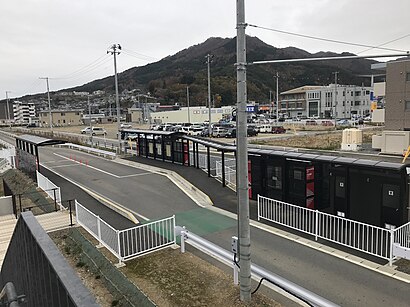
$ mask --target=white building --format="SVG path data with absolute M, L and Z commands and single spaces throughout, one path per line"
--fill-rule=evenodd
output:
M 13 104 L 13 115 L 15 123 L 29 123 L 34 119 L 36 115 L 36 111 L 34 103 L 27 102 L 14 101 Z
M 371 106 L 371 94 L 372 88 L 353 85 L 339 85 L 331 84 L 327 86 L 303 86 L 280 93 L 280 105 L 279 114 L 291 117 L 299 117 L 303 116 L 325 118 L 335 118 L 340 119 L 358 116 L 365 116 L 370 114 Z M 336 94 L 336 100 L 334 97 Z
M 149 115 L 151 115 L 151 122 L 160 123 L 188 123 L 186 122 L 195 123 L 201 123 L 209 120 L 209 111 L 208 107 L 201 106 L 199 107 L 190 107 L 188 113 L 188 107 L 184 107 L 179 110 L 157 112 L 153 112 Z M 225 116 L 231 115 L 233 110 L 231 106 L 225 106 L 220 108 L 211 108 L 211 122 L 213 123 L 217 122 Z
M 318 89 L 308 90 L 306 92 L 306 116 L 311 117 L 316 116 L 322 118 L 349 118 L 357 116 L 365 116 L 370 114 L 371 105 L 370 96 L 372 89 L 371 87 L 366 87 L 351 85 L 339 85 L 331 84 L 328 86 L 323 86 Z M 336 94 L 336 100 L 334 97 Z

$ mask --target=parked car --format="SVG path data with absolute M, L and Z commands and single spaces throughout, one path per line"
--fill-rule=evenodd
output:
M 256 136 L 258 135 L 258 131 L 257 127 L 253 126 L 248 126 L 247 129 L 247 134 L 249 137 Z
M 216 126 L 212 128 L 212 136 L 215 137 L 225 137 L 227 135 L 228 131 L 229 130 L 223 127 L 217 126 Z
M 322 126 L 332 126 L 335 124 L 330 120 L 323 120 L 321 123 Z
M 132 125 L 128 123 L 121 123 L 120 128 L 121 128 L 125 129 L 132 128 Z
M 100 127 L 87 127 L 81 130 L 81 134 L 91 134 L 92 136 L 97 135 L 104 135 L 104 137 L 107 133 L 106 130 Z
M 262 133 L 271 133 L 272 131 L 272 126 L 268 125 L 263 125 L 259 126 L 259 132 Z
M 282 126 L 272 126 L 272 133 L 277 134 L 279 134 L 286 133 L 286 129 Z
M 32 128 L 37 127 L 37 124 L 35 123 L 28 123 L 26 126 L 26 128 Z
M 317 122 L 314 120 L 306 120 L 306 125 L 317 125 Z
M 350 122 L 346 119 L 340 119 L 342 120 L 338 120 L 336 124 L 340 126 L 349 126 L 350 124 Z
M 257 136 L 258 134 L 258 130 L 254 127 L 256 126 L 248 126 L 247 129 L 247 135 L 248 137 Z M 236 137 L 236 128 L 230 128 L 227 133 L 226 136 L 227 137 L 232 138 Z

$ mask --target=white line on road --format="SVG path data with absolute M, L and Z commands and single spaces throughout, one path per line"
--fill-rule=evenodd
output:
M 64 164 L 66 165 L 51 166 L 48 167 L 52 169 L 67 167 L 78 166 L 81 166 L 78 164 Z
M 146 175 L 151 175 L 154 173 L 150 172 L 140 173 L 136 174 L 124 175 L 117 175 L 104 170 L 98 168 L 90 165 L 85 166 L 87 167 L 103 173 L 110 176 L 114 177 L 118 179 L 141 176 Z M 55 155 L 64 158 L 67 162 L 67 160 L 77 163 L 72 165 L 79 165 L 84 164 L 77 161 L 72 160 L 69 158 L 59 154 L 55 153 L 52 153 Z

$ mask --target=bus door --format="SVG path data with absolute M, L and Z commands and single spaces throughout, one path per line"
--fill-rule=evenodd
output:
M 330 172 L 331 184 L 330 199 L 333 210 L 335 215 L 343 217 L 349 217 L 348 198 L 348 190 L 347 171 L 346 167 L 339 165 L 332 165 Z

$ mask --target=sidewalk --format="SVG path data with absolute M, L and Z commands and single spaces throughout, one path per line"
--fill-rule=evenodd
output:
M 191 198 L 195 198 L 198 195 L 206 194 L 212 203 L 210 203 L 205 207 L 220 214 L 236 219 L 237 200 L 235 192 L 226 187 L 224 188 L 220 182 L 213 178 L 208 176 L 204 171 L 194 168 L 157 160 L 134 156 L 121 159 L 114 160 L 119 163 L 146 169 L 152 171 L 159 171 L 164 175 L 170 177 L 173 172 L 177 174 L 178 180 L 182 179 L 189 182 L 176 184 L 196 187 L 192 194 L 188 189 L 185 193 L 189 193 Z M 324 241 L 315 241 L 307 235 L 278 226 L 273 226 L 261 223 L 257 221 L 257 202 L 249 199 L 250 205 L 250 212 L 251 226 L 259 228 L 271 233 L 306 246 L 321 252 L 334 256 L 349 262 L 366 268 L 405 282 L 410 283 L 410 275 L 396 270 L 394 265 L 391 267 L 383 260 L 372 256 Z

